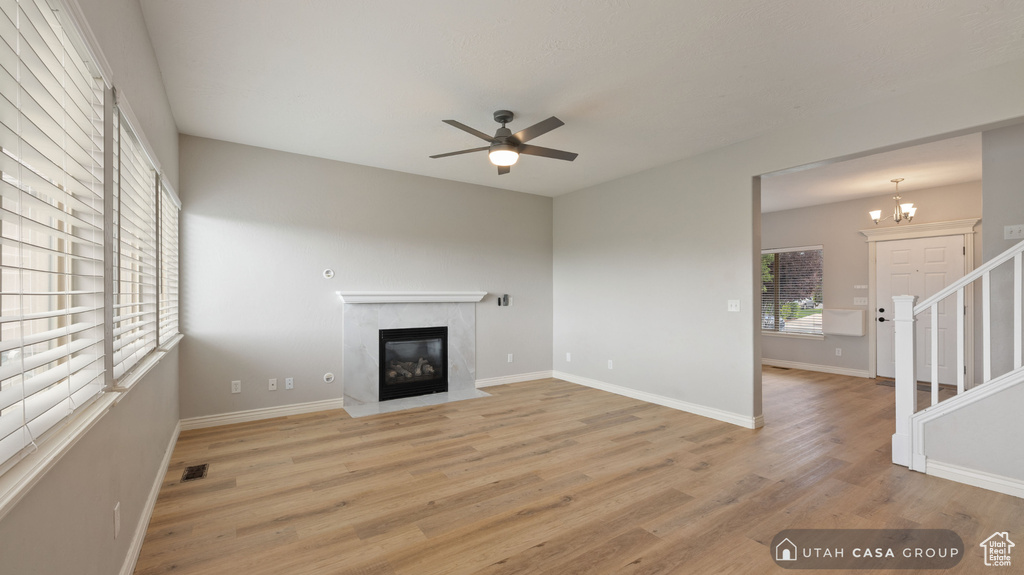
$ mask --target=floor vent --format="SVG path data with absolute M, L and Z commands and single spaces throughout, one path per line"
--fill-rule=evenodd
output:
M 206 477 L 209 465 L 210 464 L 204 464 L 200 465 L 192 466 L 186 468 L 181 478 L 181 482 L 191 481 L 201 479 Z

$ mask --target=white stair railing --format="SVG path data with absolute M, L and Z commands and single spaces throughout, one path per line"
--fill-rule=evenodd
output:
M 965 328 L 964 321 L 965 289 L 980 279 L 982 294 L 982 385 L 992 380 L 992 325 L 993 309 L 991 275 L 993 270 L 1012 260 L 1013 292 L 1012 301 L 1013 337 L 1013 370 L 1021 369 L 1024 352 L 1022 345 L 1022 272 L 1024 256 L 1024 242 L 1020 242 L 995 258 L 915 306 L 916 296 L 894 296 L 896 433 L 892 437 L 892 457 L 894 463 L 910 467 L 912 462 L 912 434 L 911 417 L 918 411 L 917 396 L 916 318 L 923 313 L 930 313 L 932 326 L 938 326 L 939 306 L 946 298 L 956 297 L 957 336 L 957 376 L 956 391 L 957 395 L 970 391 L 965 389 Z M 939 330 L 933 327 L 930 338 L 931 368 L 931 407 L 939 404 Z M 1000 301 L 999 312 L 1006 314 L 1007 302 Z M 973 330 L 975 326 L 965 326 Z

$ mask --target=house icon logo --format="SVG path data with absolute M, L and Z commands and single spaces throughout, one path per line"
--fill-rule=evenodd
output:
M 798 556 L 798 549 L 795 543 L 793 543 L 790 539 L 785 538 L 775 547 L 775 557 L 776 561 L 796 561 Z
M 1016 545 L 1008 538 L 1008 532 L 997 532 L 979 544 L 984 550 L 984 561 L 986 566 L 1011 566 L 1011 554 L 1012 548 Z

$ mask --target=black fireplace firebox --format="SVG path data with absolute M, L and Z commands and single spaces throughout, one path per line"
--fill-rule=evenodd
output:
M 444 392 L 448 391 L 448 366 L 447 337 L 448 327 L 434 327 L 379 330 L 380 337 L 379 364 L 379 401 Z

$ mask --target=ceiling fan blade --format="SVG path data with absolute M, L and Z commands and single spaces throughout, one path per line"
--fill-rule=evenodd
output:
M 524 154 L 544 157 L 569 161 L 572 161 L 578 157 L 578 154 L 570 152 L 531 145 L 522 144 L 517 147 L 520 154 Z
M 488 142 L 493 142 L 493 138 L 492 136 L 454 120 L 443 120 L 443 122 L 464 131 Z
M 490 148 L 488 146 L 470 149 L 469 149 L 430 156 L 430 158 L 440 158 L 457 155 L 474 152 L 487 150 Z
M 514 134 L 512 138 L 516 139 L 519 143 L 524 143 L 565 124 L 555 116 L 549 118 L 522 130 Z
M 510 166 L 498 166 L 497 169 L 499 175 L 507 174 L 510 173 Z

